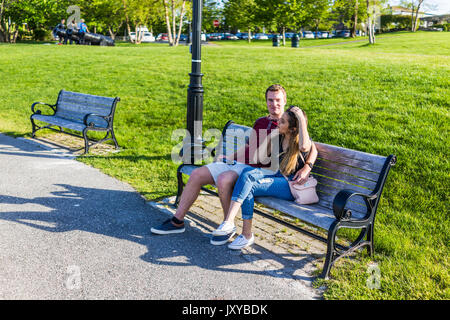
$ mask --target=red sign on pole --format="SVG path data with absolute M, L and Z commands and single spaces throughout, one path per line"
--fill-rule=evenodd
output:
M 217 19 L 213 21 L 214 27 L 218 27 L 219 25 L 219 19 L 218 21 Z

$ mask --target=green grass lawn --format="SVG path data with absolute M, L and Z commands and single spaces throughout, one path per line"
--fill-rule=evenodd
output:
M 372 259 L 363 254 L 356 259 L 343 259 L 332 270 L 325 295 L 326 299 L 449 299 L 449 181 L 450 33 L 432 33 L 420 32 L 416 34 L 404 33 L 380 36 L 373 47 L 363 42 L 350 42 L 333 46 L 305 46 L 299 48 L 262 46 L 228 42 L 203 47 L 202 56 L 204 95 L 204 128 L 222 128 L 228 119 L 249 125 L 258 117 L 265 114 L 264 91 L 271 83 L 281 83 L 288 91 L 288 104 L 297 104 L 307 111 L 313 140 L 382 155 L 396 154 L 399 159 L 388 178 L 378 211 L 375 227 L 375 255 Z M 149 199 L 157 199 L 176 194 L 176 164 L 172 163 L 170 153 L 179 140 L 171 140 L 171 131 L 185 127 L 187 88 L 189 83 L 190 55 L 187 46 L 171 48 L 166 45 L 147 44 L 140 46 L 121 44 L 115 47 L 92 47 L 33 44 L 1 45 L 0 50 L 0 132 L 21 136 L 30 136 L 30 104 L 35 101 L 54 102 L 60 89 L 121 98 L 116 114 L 115 131 L 123 151 L 107 156 L 85 156 L 78 159 L 128 183 Z M 369 276 L 366 271 L 370 262 L 377 262 L 381 272 L 380 289 L 368 289 L 366 282 Z M 326 44 L 325 40 L 317 40 L 316 44 Z

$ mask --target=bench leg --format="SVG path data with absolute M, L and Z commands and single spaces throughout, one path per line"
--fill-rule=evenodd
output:
M 373 242 L 374 236 L 374 232 L 373 223 L 369 225 L 367 235 L 368 249 L 367 247 L 368 253 L 371 257 L 372 257 L 374 253 L 374 240 Z
M 329 273 L 332 266 L 334 262 L 335 252 L 335 239 L 338 228 L 337 227 L 337 222 L 334 222 L 330 228 L 328 232 L 327 250 L 326 257 L 322 273 L 319 278 L 328 279 Z
M 113 129 L 110 130 L 112 139 L 114 141 L 116 149 L 119 149 L 119 146 L 115 136 L 114 131 Z
M 84 129 L 83 131 L 83 135 L 85 143 L 85 150 L 83 154 L 87 154 L 89 151 L 89 143 L 87 135 L 87 129 Z
M 36 129 L 36 125 L 33 120 L 34 119 L 29 119 L 31 120 L 32 128 L 32 138 L 35 138 L 35 134 L 37 130 Z
M 178 207 L 182 192 L 183 192 L 184 185 L 183 180 L 182 173 L 180 170 L 181 167 L 179 167 L 177 171 L 177 179 L 178 187 L 176 199 L 174 204 L 176 208 L 177 207 Z

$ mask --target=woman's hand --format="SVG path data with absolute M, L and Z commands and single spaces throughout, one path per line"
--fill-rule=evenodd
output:
M 308 165 L 305 165 L 302 169 L 298 170 L 296 174 L 294 176 L 292 181 L 295 181 L 295 184 L 299 184 L 302 185 L 307 182 L 311 169 Z

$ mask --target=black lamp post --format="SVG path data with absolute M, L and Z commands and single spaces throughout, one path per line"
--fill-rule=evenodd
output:
M 183 142 L 188 145 L 190 152 L 190 160 L 187 159 L 188 155 L 184 153 L 185 156 L 183 160 L 185 163 L 189 161 L 192 164 L 201 159 L 204 151 L 202 136 L 203 106 L 203 92 L 201 66 L 201 35 L 202 7 L 203 5 L 202 0 L 193 0 L 192 42 L 191 48 L 192 60 L 190 78 L 190 83 L 188 88 L 187 105 L 187 129 L 190 135 L 190 141 Z

